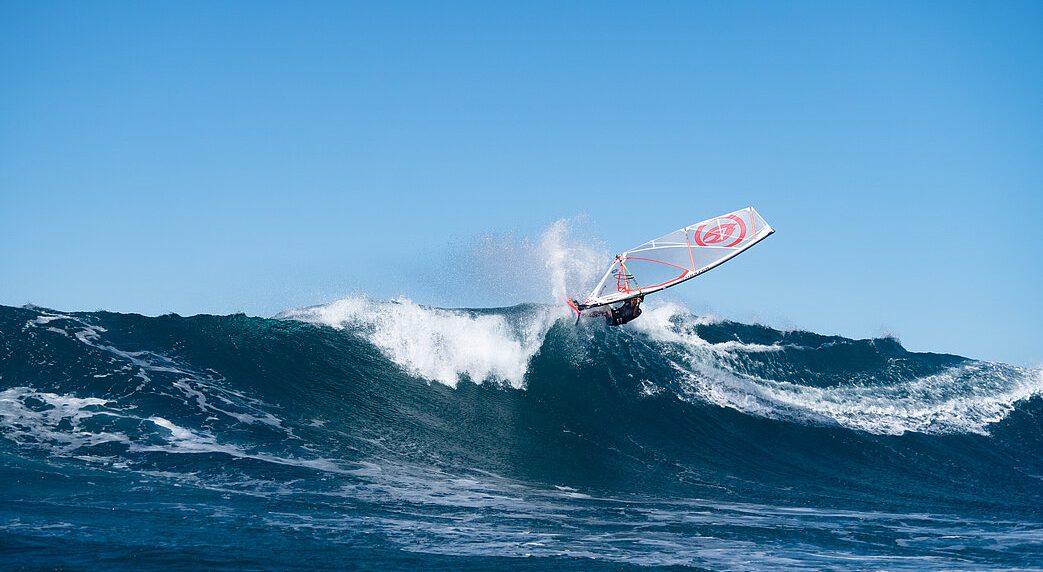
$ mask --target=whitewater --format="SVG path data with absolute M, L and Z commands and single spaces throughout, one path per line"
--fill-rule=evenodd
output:
M 181 317 L 0 306 L 0 556 L 17 568 L 196 569 L 618 569 L 679 566 L 719 570 L 780 569 L 1039 569 L 1043 562 L 1043 371 L 946 354 L 908 352 L 896 338 L 854 339 L 696 315 L 680 304 L 650 297 L 642 317 L 621 329 L 575 319 L 562 303 L 525 303 L 496 308 L 439 308 L 406 298 L 380 299 L 361 294 L 264 318 L 241 315 Z M 587 282 L 604 254 L 594 247 L 570 245 L 562 222 L 534 242 L 520 242 L 510 256 L 544 263 L 547 281 L 531 299 L 560 300 L 572 284 Z

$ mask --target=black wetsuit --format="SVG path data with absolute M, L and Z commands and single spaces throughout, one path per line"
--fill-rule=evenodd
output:
M 640 305 L 633 305 L 628 301 L 622 306 L 612 310 L 611 315 L 605 316 L 609 325 L 616 326 L 624 324 L 637 318 L 641 313 Z

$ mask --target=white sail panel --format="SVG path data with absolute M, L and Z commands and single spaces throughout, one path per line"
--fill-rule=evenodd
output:
M 687 226 L 628 250 L 617 256 L 601 279 L 581 305 L 587 307 L 606 305 L 664 289 L 694 277 L 719 265 L 747 249 L 775 231 L 751 206 Z

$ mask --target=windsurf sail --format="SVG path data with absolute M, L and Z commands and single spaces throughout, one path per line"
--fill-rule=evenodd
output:
M 578 311 L 588 308 L 616 303 L 665 289 L 695 277 L 726 262 L 773 233 L 773 229 L 751 206 L 687 226 L 628 250 L 617 256 L 595 287 L 583 301 L 577 304 L 569 303 Z

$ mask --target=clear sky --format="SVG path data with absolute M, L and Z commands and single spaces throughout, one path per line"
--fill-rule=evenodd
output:
M 472 290 L 450 291 L 436 277 L 467 264 L 466 245 L 487 234 L 536 239 L 556 219 L 586 215 L 582 227 L 617 251 L 703 218 L 753 204 L 778 231 L 761 246 L 673 293 L 695 311 L 855 337 L 895 334 L 907 347 L 1031 365 L 1043 363 L 1043 233 L 1038 222 L 1043 201 L 1043 3 L 1039 2 L 373 2 L 20 2 L 0 1 L 0 305 L 36 304 L 65 310 L 267 314 L 360 291 L 379 298 L 405 294 L 422 303 L 475 306 L 486 302 Z

